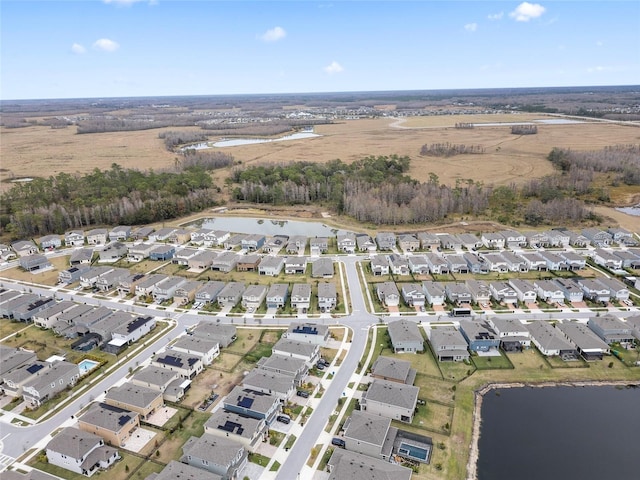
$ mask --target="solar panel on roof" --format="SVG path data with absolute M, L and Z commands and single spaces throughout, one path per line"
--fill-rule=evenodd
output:
M 239 398 L 237 405 L 244 408 L 251 408 L 252 405 L 254 401 L 254 399 L 249 397 L 241 397 L 243 398 Z
M 317 327 L 304 326 L 300 326 L 293 329 L 294 333 L 309 334 L 318 334 Z
M 34 364 L 27 368 L 27 371 L 32 374 L 34 374 L 43 368 L 44 368 L 44 366 L 40 364 Z
M 131 416 L 129 415 L 121 415 L 118 420 L 118 424 L 121 426 L 125 425 L 130 419 L 131 421 Z
M 158 358 L 158 362 L 173 366 L 182 367 L 182 360 L 179 358 L 174 356 L 168 355 L 164 356 L 166 357 Z
M 226 420 L 224 425 L 220 425 L 219 424 L 217 428 L 227 432 L 232 433 L 235 431 L 238 435 L 241 435 L 244 429 L 242 428 L 241 424 L 231 421 Z

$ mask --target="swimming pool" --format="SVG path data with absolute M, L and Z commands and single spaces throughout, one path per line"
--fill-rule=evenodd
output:
M 423 448 L 413 445 L 405 443 L 401 443 L 398 450 L 398 453 L 403 456 L 416 459 L 424 462 L 427 460 L 429 451 L 428 449 Z
M 95 368 L 99 365 L 99 362 L 94 361 L 87 359 L 83 359 L 78 365 L 80 370 L 80 374 L 83 375 L 87 374 L 89 372 Z

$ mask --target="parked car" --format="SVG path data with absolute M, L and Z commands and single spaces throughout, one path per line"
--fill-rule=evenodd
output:
M 344 440 L 340 438 L 334 437 L 331 442 L 332 444 L 341 448 L 345 448 L 346 444 Z
M 323 370 L 325 369 L 325 365 L 322 363 L 318 362 L 316 365 L 316 368 L 319 370 Z
M 289 424 L 291 420 L 291 419 L 288 415 L 284 414 L 283 414 L 276 416 L 276 420 L 280 422 L 285 424 Z
M 304 390 L 298 390 L 296 395 L 304 398 L 308 398 L 310 393 Z

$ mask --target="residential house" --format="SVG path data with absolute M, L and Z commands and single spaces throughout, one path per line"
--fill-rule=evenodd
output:
M 34 360 L 23 364 L 4 373 L 0 379 L 2 384 L 2 393 L 10 397 L 17 398 L 22 397 L 24 385 L 35 377 L 41 371 L 51 367 L 52 364 L 48 362 Z
M 260 262 L 258 267 L 258 271 L 259 275 L 276 277 L 282 272 L 284 265 L 284 258 L 279 256 L 265 256 Z
M 525 348 L 529 348 L 531 341 L 531 334 L 525 325 L 520 320 L 496 317 L 492 317 L 487 320 L 496 333 L 500 342 L 500 348 L 506 351 L 521 351 Z
M 0 261 L 5 262 L 7 262 L 16 258 L 17 256 L 15 252 L 11 249 L 11 247 L 5 244 L 0 244 Z
M 565 300 L 564 293 L 558 284 L 550 280 L 534 280 L 534 285 L 538 298 L 542 300 L 547 303 L 554 304 L 554 303 L 563 304 Z
M 183 353 L 183 352 L 171 350 L 160 353 L 156 353 L 151 360 L 151 365 L 177 372 L 182 378 L 191 380 L 199 373 L 203 370 L 203 365 L 202 358 L 198 355 Z
M 149 257 L 151 252 L 156 246 L 151 243 L 139 243 L 128 246 L 127 261 L 132 263 L 141 261 Z
M 12 249 L 14 250 L 19 257 L 24 257 L 36 254 L 38 253 L 38 248 L 33 241 L 29 240 L 30 241 L 17 241 L 11 244 Z
M 293 285 L 291 295 L 291 305 L 292 309 L 298 309 L 309 310 L 311 303 L 311 286 L 308 284 L 303 284 L 297 283 Z
M 286 374 L 282 374 L 255 368 L 242 378 L 242 385 L 244 388 L 273 395 L 280 399 L 284 403 L 291 398 L 296 390 L 296 385 L 294 377 Z
M 126 382 L 121 385 L 114 387 L 108 390 L 105 396 L 104 403 L 125 410 L 138 413 L 140 420 L 145 420 L 159 408 L 164 406 L 162 393 L 150 388 L 134 384 L 130 382 Z
M 423 281 L 422 284 L 423 290 L 425 293 L 425 299 L 431 306 L 438 305 L 444 305 L 446 297 L 444 285 L 439 282 L 429 281 Z
M 522 253 L 521 256 L 524 260 L 529 271 L 547 271 L 547 261 L 537 252 Z
M 212 234 L 214 230 L 207 228 L 200 228 L 190 232 L 190 243 L 194 245 L 198 245 L 199 246 L 204 244 L 205 238 L 208 235 Z
M 34 352 L 22 349 L 23 348 L 13 348 L 0 344 L 0 378 L 9 372 L 23 365 L 29 365 L 33 362 L 37 361 L 37 356 Z
M 254 254 L 245 255 L 239 256 L 237 261 L 236 268 L 237 272 L 242 272 L 249 271 L 254 272 L 258 271 L 258 267 L 261 262 L 262 258 L 260 255 Z
M 401 293 L 404 301 L 406 305 L 416 307 L 424 307 L 425 303 L 425 295 L 423 290 L 420 284 L 414 283 L 407 283 L 401 285 Z
M 92 267 L 88 270 L 82 273 L 79 280 L 82 287 L 86 289 L 94 287 L 99 277 L 113 270 L 113 267 Z
M 140 425 L 138 413 L 132 412 L 103 403 L 92 403 L 88 410 L 83 414 L 78 417 L 78 429 L 95 434 L 103 438 L 107 444 L 122 447 L 126 442 Z
M 115 268 L 110 271 L 102 275 L 96 280 L 95 285 L 96 288 L 103 292 L 106 292 L 118 286 L 121 280 L 126 279 L 129 275 L 129 270 L 124 268 Z
M 200 437 L 193 436 L 182 446 L 183 454 L 181 458 L 181 462 L 191 465 L 221 476 L 223 480 L 234 480 L 242 478 L 242 472 L 247 464 L 248 452 L 243 444 L 225 437 L 215 436 L 205 433 Z
M 72 427 L 65 427 L 54 436 L 45 447 L 45 453 L 49 464 L 89 477 L 99 470 L 106 470 L 121 458 L 116 448 L 104 445 L 104 441 L 100 436 Z
M 527 264 L 524 259 L 520 256 L 510 251 L 506 250 L 502 252 L 501 251 L 501 255 L 506 262 L 508 267 L 509 271 L 514 272 L 527 272 L 528 268 Z
M 362 397 L 360 401 L 361 409 L 363 411 L 408 423 L 412 423 L 417 403 L 419 388 L 412 385 L 401 384 L 396 382 L 377 379 L 374 379 L 369 386 L 367 391 L 363 393 Z
M 284 337 L 282 337 L 272 348 L 272 354 L 277 355 L 288 356 L 304 360 L 309 367 L 313 366 L 320 356 L 320 350 L 319 345 L 305 342 L 301 342 Z
M 80 377 L 80 373 L 78 365 L 62 360 L 53 363 L 37 372 L 36 376 L 23 385 L 23 397 L 25 401 L 33 407 L 38 407 L 67 388 L 74 386 Z
M 72 230 L 64 233 L 64 240 L 65 246 L 69 247 L 73 246 L 74 247 L 84 246 L 85 240 L 85 236 L 84 231 L 80 230 Z
M 568 268 L 563 258 L 555 253 L 547 251 L 542 251 L 538 254 L 545 260 L 547 269 L 549 271 L 556 271 L 567 270 Z
M 309 368 L 305 361 L 305 360 L 288 356 L 274 354 L 270 356 L 260 358 L 257 363 L 256 368 L 270 372 L 286 375 L 293 378 L 294 382 L 297 387 L 301 386 L 308 373 Z
M 569 246 L 571 238 L 566 230 L 559 230 L 553 229 L 545 232 L 548 238 L 550 246 L 555 247 L 565 247 Z
M 93 229 L 87 232 L 86 235 L 87 245 L 105 245 L 107 241 L 108 235 L 107 229 L 103 228 L 96 228 L 98 229 Z
M 19 258 L 19 264 L 21 268 L 28 272 L 36 272 L 52 268 L 52 264 L 49 262 L 48 258 L 41 254 L 32 254 L 34 255 L 23 256 Z
M 527 245 L 527 237 L 522 233 L 515 230 L 506 230 L 498 232 L 505 240 L 504 247 L 509 248 L 514 248 L 523 247 Z
M 638 243 L 634 237 L 633 233 L 623 228 L 616 227 L 614 228 L 609 228 L 608 233 L 612 236 L 612 240 L 622 246 L 636 246 Z
M 134 240 L 141 240 L 148 239 L 148 238 L 155 230 L 154 228 L 149 226 L 144 226 L 146 227 L 141 227 L 134 230 L 131 234 L 131 238 Z
M 493 272 L 504 273 L 509 272 L 510 268 L 509 262 L 505 258 L 501 253 L 485 253 L 487 254 L 482 254 L 482 258 L 488 267 L 489 271 Z
M 94 310 L 95 307 L 82 304 L 75 304 L 75 306 L 66 310 L 59 315 L 57 321 L 54 321 L 50 328 L 57 334 L 72 337 L 76 335 L 75 329 L 73 327 L 76 319 Z
M 472 300 L 472 295 L 468 288 L 464 282 L 445 282 L 445 290 L 446 296 L 450 303 L 457 305 L 470 304 Z
M 338 251 L 345 253 L 355 253 L 356 247 L 356 239 L 355 234 L 351 233 L 347 233 L 343 234 L 337 234 L 337 247 Z
M 238 304 L 242 297 L 242 295 L 246 288 L 245 284 L 240 282 L 228 282 L 218 294 L 217 301 L 220 307 L 232 307 Z
M 466 280 L 465 284 L 468 290 L 471 294 L 471 297 L 474 302 L 480 305 L 489 304 L 491 300 L 492 294 L 490 287 L 488 283 L 481 280 L 470 279 Z
M 585 297 L 594 302 L 608 303 L 611 299 L 611 289 L 595 279 L 587 278 L 576 279 L 578 284 L 582 289 Z
M 284 266 L 285 274 L 289 275 L 294 274 L 304 275 L 306 271 L 307 265 L 307 258 L 299 256 L 286 257 Z
M 488 323 L 480 321 L 462 319 L 460 322 L 460 332 L 468 343 L 470 350 L 477 352 L 485 352 L 494 351 L 498 349 L 500 345 L 500 337 L 493 331 Z
M 333 310 L 337 306 L 338 298 L 336 287 L 335 283 L 329 282 L 320 282 L 317 287 L 318 303 L 318 307 L 321 312 L 327 312 Z
M 395 353 L 413 353 L 422 352 L 424 349 L 424 340 L 416 323 L 402 319 L 394 321 L 388 323 L 388 332 L 394 352 Z
M 409 268 L 412 273 L 416 275 L 425 275 L 429 274 L 430 270 L 430 265 L 427 259 L 424 255 L 412 255 L 408 257 L 408 262 Z
M 420 242 L 416 236 L 412 234 L 406 234 L 398 236 L 398 246 L 405 252 L 413 252 L 420 249 Z
M 196 293 L 202 285 L 202 282 L 195 280 L 188 280 L 176 288 L 173 295 L 174 301 L 177 305 L 185 305 L 193 301 L 194 301 Z
M 611 252 L 600 248 L 596 248 L 592 258 L 595 263 L 601 266 L 605 267 L 609 269 L 618 270 L 622 269 L 622 259 L 618 256 Z
M 232 252 L 225 252 L 220 253 L 215 259 L 212 260 L 211 269 L 214 271 L 219 271 L 227 273 L 232 271 L 236 266 L 240 257 L 236 253 Z
M 600 317 L 591 317 L 587 323 L 588 327 L 599 337 L 609 345 L 616 343 L 626 345 L 633 343 L 634 339 L 633 330 L 632 326 L 616 317 L 609 315 L 605 315 Z
M 152 249 L 149 253 L 149 259 L 156 261 L 165 261 L 172 260 L 174 256 L 176 251 L 175 246 L 171 245 L 159 245 Z
M 586 259 L 582 256 L 571 251 L 562 251 L 557 254 L 564 260 L 567 270 L 574 271 L 586 268 Z
M 351 415 L 344 423 L 344 433 L 345 449 L 351 452 L 355 452 L 375 458 L 389 461 L 392 456 L 393 442 L 397 429 L 391 427 L 391 419 L 387 417 L 372 414 L 362 411 L 354 410 Z
M 582 230 L 582 235 L 588 239 L 592 245 L 598 248 L 606 247 L 610 246 L 613 242 L 613 236 L 606 231 L 596 228 L 586 228 Z
M 193 355 L 200 357 L 204 366 L 210 365 L 214 359 L 218 357 L 220 353 L 220 344 L 215 340 L 203 338 L 192 335 L 180 336 L 170 347 L 171 350 Z
M 488 284 L 493 298 L 494 298 L 496 302 L 505 304 L 506 305 L 513 304 L 517 304 L 518 300 L 518 293 L 511 286 L 508 282 L 504 281 L 493 281 Z
M 405 276 L 410 274 L 409 264 L 406 257 L 399 255 L 395 254 L 391 254 L 387 257 L 392 272 L 393 274 Z
M 121 225 L 113 228 L 109 231 L 108 236 L 109 240 L 113 242 L 114 241 L 126 241 L 131 235 L 131 230 L 132 232 L 131 226 L 125 226 Z
M 615 278 L 611 277 L 600 277 L 597 281 L 602 284 L 609 289 L 611 298 L 620 301 L 624 301 L 629 299 L 630 293 L 629 289 L 625 285 L 625 284 Z
M 434 328 L 433 322 L 432 327 L 429 332 L 428 336 L 434 353 L 439 361 L 463 361 L 469 359 L 468 345 L 465 339 L 458 329 L 452 326 L 438 326 Z
M 284 336 L 285 338 L 299 342 L 315 344 L 321 346 L 325 346 L 330 337 L 330 331 L 328 326 L 319 323 L 303 322 L 291 322 Z
M 316 260 L 311 264 L 312 270 L 311 276 L 314 278 L 329 278 L 333 277 L 334 273 L 333 263 L 332 259 L 328 258 L 321 258 Z
M 268 426 L 264 419 L 258 419 L 229 412 L 220 409 L 213 413 L 204 424 L 204 433 L 211 436 L 223 438 L 237 442 L 243 445 L 249 452 L 255 452 L 262 442 L 266 442 L 268 434 L 267 430 Z
M 484 260 L 476 254 L 469 252 L 463 253 L 463 257 L 467 264 L 469 273 L 476 274 L 486 274 L 490 272 L 488 266 Z
M 209 471 L 180 462 L 172 459 L 159 473 L 148 476 L 146 480 L 174 480 L 178 479 L 199 480 L 222 480 L 222 477 Z
M 376 236 L 376 241 L 379 250 L 383 251 L 388 250 L 393 250 L 396 246 L 396 237 L 395 233 L 391 232 L 378 232 Z
M 516 279 L 509 279 L 508 283 L 511 287 L 516 293 L 518 301 L 519 301 L 525 304 L 532 304 L 536 303 L 537 298 L 537 294 L 536 289 L 531 282 L 527 280 L 520 279 L 514 278 Z
M 253 284 L 249 285 L 243 293 L 241 303 L 243 307 L 256 309 L 259 308 L 265 299 L 267 292 L 267 286 L 263 285 L 257 285 Z
M 33 324 L 39 327 L 48 329 L 51 328 L 58 319 L 61 314 L 76 306 L 76 304 L 71 301 L 63 300 L 63 301 L 55 303 L 36 313 L 32 318 Z
M 541 321 L 533 321 L 526 326 L 530 333 L 532 341 L 541 353 L 546 356 L 553 356 L 574 357 L 578 354 L 575 345 L 570 342 L 564 334 L 550 323 Z
M 130 317 L 107 330 L 111 335 L 111 340 L 104 346 L 104 350 L 110 353 L 119 353 L 126 345 L 130 345 L 149 333 L 155 328 L 156 322 L 155 317 L 144 315 L 137 316 L 128 314 L 124 312 L 118 312 L 112 315 L 112 317 L 116 316 Z M 94 325 L 92 331 L 97 331 L 97 328 L 102 325 L 102 321 Z M 109 337 L 103 334 L 101 338 L 105 339 Z
M 545 232 L 541 232 L 532 231 L 524 233 L 527 239 L 527 244 L 532 248 L 543 248 L 551 246 L 549 240 L 548 234 Z
M 263 247 L 263 252 L 268 253 L 277 254 L 285 245 L 286 247 L 289 237 L 286 235 L 275 235 L 266 242 Z M 299 252 L 296 248 L 295 253 Z
M 71 254 L 69 260 L 71 266 L 86 265 L 90 265 L 93 257 L 93 250 L 88 248 L 79 248 L 81 249 L 74 250 Z
M 201 287 L 197 290 L 195 294 L 194 301 L 204 303 L 216 303 L 218 294 L 225 287 L 225 283 L 221 281 L 208 281 L 203 284 L 201 282 Z
M 12 318 L 14 311 L 22 305 L 27 305 L 36 302 L 40 299 L 39 295 L 33 294 L 19 294 L 12 297 L 6 301 L 0 304 L 0 315 L 6 318 Z
M 462 255 L 450 254 L 451 255 L 446 255 L 445 259 L 449 266 L 449 271 L 455 274 L 459 273 L 460 274 L 464 274 L 469 273 L 469 267 L 465 259 Z
M 192 257 L 188 259 L 187 264 L 189 269 L 197 271 L 203 271 L 209 269 L 217 255 L 215 252 L 209 251 L 200 251 Z
M 185 278 L 176 276 L 170 276 L 164 280 L 156 285 L 152 293 L 153 297 L 156 302 L 163 302 L 172 299 L 177 289 L 181 287 L 187 283 L 187 280 Z
M 168 237 L 167 240 L 170 244 L 180 245 L 184 244 L 190 241 L 191 237 L 191 233 L 189 230 L 178 228 L 179 229 L 174 229 Z
M 425 255 L 431 274 L 449 274 L 449 265 L 445 259 L 441 255 L 431 252 L 427 252 Z
M 142 279 L 138 281 L 135 287 L 135 294 L 140 297 L 152 295 L 153 292 L 158 284 L 169 278 L 167 275 L 159 274 L 151 274 Z
M 234 250 L 241 247 L 243 239 L 248 235 L 245 234 L 233 234 L 223 242 L 223 245 L 226 250 Z
M 191 248 L 181 248 L 183 249 L 176 250 L 174 255 L 172 259 L 172 263 L 177 265 L 188 266 L 190 261 L 195 257 L 201 253 L 201 251 L 197 249 Z
M 289 290 L 288 284 L 282 283 L 275 283 L 270 286 L 267 292 L 266 297 L 266 305 L 268 309 L 275 308 L 283 308 L 287 302 Z
M 62 242 L 59 235 L 46 235 L 39 239 L 40 248 L 44 251 L 53 250 L 62 246 Z
M 308 241 L 308 237 L 300 235 L 294 235 L 289 238 L 289 240 L 286 246 L 286 252 L 289 254 L 293 254 L 304 253 Z
M 224 242 L 230 238 L 230 232 L 218 230 L 214 230 L 214 231 L 204 234 L 203 242 L 205 246 L 210 247 L 217 247 L 224 246 Z
M 492 249 L 504 249 L 506 240 L 502 234 L 495 232 L 486 232 L 481 235 L 481 240 L 484 247 Z
M 23 322 L 30 322 L 37 313 L 55 304 L 55 300 L 51 297 L 42 297 L 30 303 L 24 303 L 13 310 L 11 317 L 15 320 Z
M 384 306 L 389 307 L 397 307 L 399 304 L 400 294 L 396 285 L 394 282 L 384 282 L 376 284 L 376 294 L 379 300 Z
M 461 240 L 455 235 L 449 234 L 437 234 L 440 241 L 441 248 L 444 250 L 451 250 L 458 251 L 462 250 L 463 244 Z
M 585 248 L 589 246 L 591 242 L 588 238 L 581 234 L 571 231 L 567 231 L 567 235 L 569 236 L 569 244 L 575 248 Z
M 462 233 L 457 236 L 463 247 L 469 251 L 474 251 L 483 246 L 482 240 L 475 235 L 470 233 Z
M 217 341 L 221 348 L 226 348 L 237 339 L 236 328 L 234 325 L 215 323 L 208 321 L 200 321 L 191 332 L 191 334 L 197 337 Z
M 564 321 L 556 325 L 556 328 L 560 330 L 571 342 L 576 345 L 578 351 L 585 360 L 591 360 L 602 359 L 604 354 L 610 354 L 609 345 L 600 338 L 585 324 L 574 321 Z
M 389 275 L 390 270 L 390 266 L 387 258 L 382 255 L 376 255 L 371 257 L 370 266 L 373 276 L 384 276 Z
M 155 366 L 150 365 L 136 372 L 129 381 L 130 383 L 151 389 L 161 393 L 165 401 L 178 402 L 183 398 L 186 391 L 189 388 L 191 381 L 180 376 L 178 372 Z
M 329 241 L 328 237 L 315 237 L 310 239 L 310 252 L 312 256 L 316 256 L 320 254 L 323 254 L 328 252 Z
M 625 319 L 627 324 L 630 326 L 632 333 L 636 339 L 636 340 L 640 340 L 640 315 L 634 315 L 636 316 L 628 317 Z
M 241 248 L 250 251 L 257 251 L 262 248 L 265 243 L 266 239 L 265 235 L 257 234 L 252 234 L 244 237 L 241 241 Z
M 357 234 L 356 237 L 356 241 L 357 247 L 359 251 L 371 254 L 377 250 L 377 246 L 375 242 L 369 235 L 365 234 Z
M 579 302 L 583 302 L 584 292 L 580 287 L 574 280 L 566 278 L 556 278 L 553 282 L 557 284 L 564 294 L 565 300 L 571 303 Z
M 416 370 L 411 367 L 411 362 L 384 356 L 379 356 L 373 364 L 371 370 L 370 376 L 378 379 L 406 384 L 413 385 L 417 373 Z
M 378 479 L 410 480 L 413 472 L 410 468 L 373 457 L 344 449 L 336 448 L 327 463 L 327 467 L 330 472 L 328 480 L 334 480 L 351 479 L 355 480 Z
M 112 242 L 105 246 L 99 253 L 99 262 L 109 262 L 109 263 L 118 261 L 121 258 L 127 255 L 128 247 L 124 243 L 118 242 Z
M 240 386 L 235 386 L 232 390 L 223 400 L 223 407 L 225 411 L 233 412 L 241 415 L 264 420 L 269 425 L 274 421 L 276 416 L 280 410 L 282 405 L 279 399 L 274 395 L 247 389 Z
M 422 250 L 431 250 L 436 249 L 440 247 L 440 239 L 436 234 L 427 232 L 421 232 L 416 235 L 420 243 Z
M 613 254 L 621 259 L 622 263 L 622 267 L 625 268 L 640 269 L 640 256 L 639 256 L 631 250 L 618 250 L 613 252 Z

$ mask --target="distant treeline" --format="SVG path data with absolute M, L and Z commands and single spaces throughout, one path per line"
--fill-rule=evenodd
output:
M 160 116 L 150 116 L 127 118 L 107 117 L 92 117 L 89 119 L 79 121 L 77 125 L 77 134 L 83 134 L 145 130 L 168 127 L 187 126 L 193 126 L 196 120 L 194 116 L 165 115 Z
M 208 139 L 208 135 L 202 132 L 186 131 L 167 131 L 159 133 L 158 138 L 163 139 L 167 150 L 172 151 L 175 147 L 194 143 L 203 142 Z
M 30 182 L 18 183 L 2 196 L 0 204 L 0 226 L 16 238 L 28 238 L 53 233 L 60 234 L 70 229 L 83 228 L 93 225 L 144 224 L 179 217 L 215 205 L 218 191 L 212 184 L 211 178 L 201 166 L 189 167 L 178 173 L 157 173 L 122 168 L 114 163 L 110 170 L 97 170 L 85 175 L 72 175 L 63 173 L 47 178 L 35 178 Z
M 447 142 L 445 143 L 437 143 L 421 146 L 420 155 L 443 157 L 449 157 L 462 154 L 481 154 L 485 153 L 485 149 L 480 145 L 475 145 L 453 144 Z
M 640 185 L 640 144 L 633 145 L 621 145 L 606 147 L 602 150 L 578 152 L 566 149 L 554 148 L 548 156 L 549 160 L 565 174 L 575 174 L 576 171 L 609 173 L 614 175 L 613 184 L 620 183 L 630 185 Z

